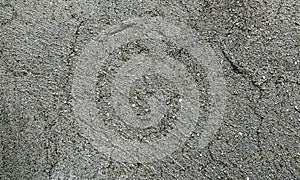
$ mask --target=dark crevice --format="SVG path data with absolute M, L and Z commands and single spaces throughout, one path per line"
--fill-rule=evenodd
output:
M 70 58 L 78 53 L 77 52 L 77 51 L 75 47 L 77 42 L 77 38 L 79 37 L 80 33 L 80 29 L 82 26 L 84 22 L 85 21 L 81 21 L 77 26 L 76 30 L 74 34 L 74 41 L 75 42 L 71 43 L 71 51 L 68 55 L 67 61 L 69 65 L 70 61 Z
M 253 75 L 243 69 L 235 63 L 234 63 L 229 55 L 225 52 L 224 48 L 220 47 L 220 48 L 225 60 L 228 62 L 233 71 L 237 74 L 239 74 L 246 79 L 248 79 L 251 84 L 256 88 L 259 90 L 259 96 L 257 99 L 257 101 L 261 100 L 263 93 L 264 90 L 261 85 L 263 85 L 265 82 L 259 85 L 258 83 L 253 80 Z M 248 105 L 252 110 L 255 115 L 259 118 L 259 122 L 257 130 L 256 129 L 257 141 L 258 152 L 261 156 L 263 152 L 262 145 L 261 147 L 262 140 L 261 129 L 263 124 L 264 118 L 264 117 L 257 112 L 256 108 Z M 262 156 L 261 157 L 262 159 Z
M 241 74 L 243 77 L 248 78 L 246 75 L 247 71 L 246 73 L 245 70 L 241 69 L 243 68 L 239 66 L 234 62 L 233 62 L 231 57 L 229 56 L 227 52 L 225 52 L 225 49 L 220 45 L 221 52 L 226 61 L 229 62 L 230 65 L 233 71 L 237 74 Z
M 251 84 L 255 87 L 259 89 L 260 93 L 261 93 L 265 90 L 262 87 L 262 85 L 265 83 L 259 84 L 253 79 L 253 77 L 252 72 L 246 70 L 242 67 L 241 67 L 235 63 L 222 46 L 221 44 L 220 46 L 221 52 L 225 60 L 228 62 L 234 73 L 239 74 L 246 79 L 248 79 Z

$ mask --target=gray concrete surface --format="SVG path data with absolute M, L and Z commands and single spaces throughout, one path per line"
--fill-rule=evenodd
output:
M 300 175 L 300 19 L 300 2 L 296 0 L 281 1 L 277 0 L 264 1 L 260 0 L 197 0 L 158 0 L 72 1 L 55 0 L 47 1 L 18 1 L 0 0 L 0 128 L 1 132 L 0 171 L 0 179 L 189 179 L 299 179 Z M 182 145 L 164 158 L 158 159 L 153 162 L 126 162 L 102 152 L 84 132 L 87 128 L 80 125 L 74 111 L 74 96 L 72 92 L 77 65 L 92 40 L 100 35 L 103 30 L 122 24 L 122 22 L 137 17 L 141 18 L 160 17 L 172 21 L 181 22 L 201 36 L 203 41 L 207 42 L 217 55 L 225 79 L 228 99 L 225 114 L 220 125 L 205 147 L 199 146 L 199 135 L 203 130 L 203 126 L 197 126 Z M 180 97 L 175 86 L 169 80 L 154 73 L 149 79 L 145 77 L 137 79 L 129 89 L 131 94 L 126 101 L 139 106 L 130 107 L 134 113 L 144 117 L 161 117 L 166 110 L 170 115 L 181 116 L 176 112 L 181 108 L 178 104 Z M 111 52 L 107 62 L 112 63 L 117 58 L 121 58 L 125 61 L 131 58 L 132 53 L 151 53 L 151 42 L 141 42 L 132 47 L 128 44 L 122 47 Z M 151 107 L 163 104 L 156 99 L 170 100 L 175 105 L 173 109 L 167 106 L 161 114 L 150 115 L 146 109 L 154 111 Z M 161 125 L 167 126 L 154 133 L 142 137 L 160 138 L 169 132 L 168 125 L 172 128 L 172 118 L 167 119 Z M 98 98 L 97 106 L 100 114 L 112 112 L 117 117 L 121 112 L 113 112 L 113 108 L 105 106 Z M 139 139 L 141 132 L 129 126 L 123 138 Z M 203 98 L 210 83 L 205 81 L 210 72 L 200 68 L 201 80 L 204 90 Z M 110 97 L 110 90 L 98 83 L 97 90 L 102 93 L 97 98 Z M 209 116 L 211 95 L 204 100 L 203 117 Z M 179 53 L 183 63 L 189 62 L 184 50 Z M 107 122 L 115 128 L 113 121 L 125 123 L 117 118 Z M 169 49 L 172 45 L 161 43 L 162 48 Z M 98 76 L 99 82 L 103 81 L 100 71 Z M 110 83 L 114 77 L 106 77 Z M 133 98 L 141 92 L 138 100 Z M 119 87 L 112 83 L 111 87 Z

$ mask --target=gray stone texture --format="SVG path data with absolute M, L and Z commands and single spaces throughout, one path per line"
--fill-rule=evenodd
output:
M 130 0 L 89 1 L 85 0 L 69 1 L 63 0 L 40 1 L 0 0 L 0 158 L 0 179 L 184 179 L 299 179 L 300 175 L 300 21 L 300 2 L 296 0 L 268 0 L 140 0 L 136 1 Z M 99 152 L 82 133 L 81 128 L 74 117 L 71 91 L 75 65 L 87 44 L 103 30 L 111 26 L 120 24 L 124 20 L 136 17 L 154 17 L 159 16 L 185 23 L 190 28 L 198 32 L 213 48 L 221 60 L 229 98 L 223 122 L 208 145 L 203 148 L 197 148 L 197 133 L 193 133 L 184 145 L 170 156 L 154 163 L 129 163 L 119 162 Z

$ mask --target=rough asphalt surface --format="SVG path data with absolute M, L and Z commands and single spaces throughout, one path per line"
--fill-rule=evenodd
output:
M 0 179 L 185 179 L 300 179 L 300 1 L 296 0 L 244 0 L 193 0 L 171 0 L 69 1 L 60 0 L 42 1 L 18 1 L 0 0 L 0 173 Z M 136 17 L 144 18 L 159 17 L 181 22 L 201 36 L 203 41 L 207 42 L 218 56 L 226 84 L 227 96 L 226 109 L 222 121 L 207 144 L 203 148 L 198 144 L 197 135 L 202 132 L 202 126 L 196 127 L 181 147 L 164 157 L 148 162 L 126 162 L 105 154 L 84 132 L 86 127 L 82 126 L 75 116 L 72 89 L 77 65 L 90 42 L 104 30 Z M 131 105 L 119 109 L 109 106 L 108 101 L 119 96 L 111 96 L 112 88 L 123 88 L 113 83 L 116 78 L 114 66 L 119 67 L 118 62 L 125 62 L 141 54 L 147 56 L 155 51 L 168 52 L 184 64 L 188 62 L 189 55 L 183 50 L 165 41 L 139 39 L 128 43 L 110 53 L 105 65 L 99 70 L 97 86 L 97 107 L 99 111 L 99 122 L 89 129 L 102 125 L 113 130 L 124 138 L 140 142 L 162 138 L 175 128 L 181 111 L 180 103 L 185 101 L 177 87 L 171 82 L 170 78 L 153 73 L 148 76 L 144 75 L 133 81 L 125 98 Z M 193 78 L 203 86 L 204 112 L 209 112 L 210 97 L 206 92 L 206 78 L 211 74 L 199 66 L 201 79 Z M 151 132 L 128 125 L 124 120 L 131 121 L 126 115 L 127 110 L 141 118 L 146 125 L 153 125 Z M 133 66 L 128 65 L 123 67 L 122 73 Z M 104 86 L 102 82 L 110 82 L 109 86 Z M 189 73 L 192 77 L 194 71 L 190 69 Z M 113 102 L 119 102 L 121 97 Z

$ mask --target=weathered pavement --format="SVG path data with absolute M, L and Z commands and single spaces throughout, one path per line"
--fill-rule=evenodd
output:
M 1 132 L 0 169 L 0 179 L 295 179 L 300 178 L 300 2 L 296 0 L 281 1 L 277 0 L 265 1 L 260 0 L 234 1 L 220 0 L 204 1 L 151 0 L 132 1 L 128 0 L 114 1 L 70 1 L 54 0 L 49 2 L 31 1 L 10 1 L 0 0 L 0 128 Z M 117 27 L 125 21 L 140 18 L 150 19 L 154 17 L 160 17 L 168 21 L 181 22 L 189 29 L 201 36 L 201 40 L 209 45 L 216 55 L 226 84 L 226 109 L 222 119 L 205 146 L 200 144 L 204 126 L 198 125 L 179 148 L 167 154 L 164 158 L 160 157 L 158 151 L 150 151 L 157 156 L 155 163 L 151 161 L 139 162 L 150 157 L 132 151 L 133 157 L 127 154 L 115 155 L 106 155 L 102 147 L 110 147 L 98 139 L 99 134 L 95 135 L 97 142 L 87 135 L 86 129 L 97 129 L 100 125 L 94 122 L 89 124 L 85 118 L 82 123 L 93 126 L 84 126 L 77 116 L 76 101 L 74 94 L 74 83 L 78 75 L 78 63 L 87 57 L 84 53 L 91 49 L 91 40 L 101 37 L 101 32 L 112 27 Z M 110 52 L 105 65 L 99 69 L 97 85 L 97 106 L 102 124 L 124 135 L 121 137 L 140 141 L 162 138 L 178 125 L 176 120 L 186 114 L 179 103 L 192 102 L 194 91 L 179 90 L 183 86 L 176 79 L 184 77 L 188 83 L 193 78 L 200 84 L 190 83 L 192 88 L 200 86 L 204 89 L 200 96 L 204 117 L 208 117 L 211 100 L 214 96 L 207 90 L 215 82 L 209 81 L 209 77 L 214 77 L 208 69 L 199 65 L 190 59 L 186 51 L 167 41 L 138 39 Z M 118 63 L 142 56 L 150 55 L 162 57 L 163 53 L 179 61 L 174 66 L 178 71 L 159 70 L 154 64 L 145 72 L 154 72 L 149 77 L 137 66 L 130 63 L 119 68 Z M 127 116 L 127 111 L 154 121 L 164 120 L 149 132 L 127 126 L 131 116 Z M 117 92 L 111 94 L 111 88 L 122 89 L 130 85 L 115 83 L 123 80 L 133 83 L 124 92 L 129 93 L 125 98 Z M 135 80 L 120 77 L 133 72 L 142 77 Z M 106 105 L 110 102 L 130 102 L 126 108 L 121 104 Z M 184 71 L 179 62 L 187 66 L 192 62 L 191 70 Z M 166 34 L 158 33 L 154 36 L 166 38 Z M 109 86 L 102 86 L 100 82 L 109 82 Z M 116 36 L 122 32 L 115 31 L 111 36 Z M 105 39 L 103 47 L 109 41 Z M 148 65 L 141 62 L 144 68 Z M 109 138 L 108 144 L 113 141 Z M 127 31 L 124 36 L 129 36 Z M 111 69 L 111 74 L 106 74 Z M 197 80 L 198 74 L 201 78 Z

